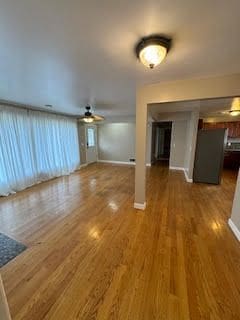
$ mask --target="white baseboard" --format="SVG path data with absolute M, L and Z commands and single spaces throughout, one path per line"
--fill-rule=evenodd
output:
M 135 166 L 136 164 L 135 162 L 127 161 L 121 161 L 105 160 L 98 160 L 98 162 L 103 163 L 116 164 L 127 165 L 131 165 Z M 147 163 L 146 166 L 149 167 L 151 166 L 151 163 Z
M 86 167 L 88 164 L 89 163 L 83 163 L 85 164 L 81 164 L 79 167 L 79 169 Z
M 76 171 L 80 170 L 88 165 L 87 163 L 83 163 L 85 164 L 80 164 L 78 168 L 77 167 Z
M 240 240 L 240 231 L 231 219 L 229 219 L 228 222 L 228 224 L 234 234 L 238 240 L 239 242 Z
M 146 202 L 145 201 L 142 205 L 142 203 L 138 203 L 134 202 L 134 208 L 137 209 L 141 210 L 145 210 L 146 206 Z
M 188 177 L 188 173 L 186 169 L 182 167 L 178 167 L 170 166 L 169 169 L 172 170 L 179 170 L 184 171 L 185 179 L 188 183 L 192 183 L 193 181 L 193 179 L 191 179 Z
M 119 161 L 105 160 L 98 160 L 98 162 L 103 163 L 117 164 L 128 165 L 135 165 L 135 162 L 125 161 Z
M 193 181 L 193 179 L 191 179 L 188 177 L 188 173 L 186 169 L 184 169 L 184 172 L 185 178 L 188 183 L 192 183 Z
M 170 166 L 169 169 L 172 170 L 180 170 L 184 171 L 185 169 L 186 168 L 180 167 Z

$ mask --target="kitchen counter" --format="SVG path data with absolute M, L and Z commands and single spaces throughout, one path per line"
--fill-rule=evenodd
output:
M 240 152 L 240 149 L 225 149 L 224 152 Z

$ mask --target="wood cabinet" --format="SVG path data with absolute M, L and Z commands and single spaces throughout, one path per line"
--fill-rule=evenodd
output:
M 203 123 L 203 128 L 208 129 L 223 128 L 228 129 L 228 137 L 233 138 L 240 138 L 240 121 L 236 121 L 234 122 L 218 122 L 214 123 L 206 122 Z
M 240 165 L 240 151 L 225 151 L 224 158 L 224 168 L 235 169 L 239 169 Z

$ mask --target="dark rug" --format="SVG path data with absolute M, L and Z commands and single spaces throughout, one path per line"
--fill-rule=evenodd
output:
M 21 243 L 17 242 L 16 240 L 12 239 L 5 235 L 1 233 L 0 234 L 0 268 L 6 264 L 17 256 L 27 248 L 26 246 Z

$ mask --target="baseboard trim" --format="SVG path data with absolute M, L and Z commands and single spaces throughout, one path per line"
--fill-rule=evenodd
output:
M 180 167 L 170 166 L 169 169 L 172 170 L 180 170 L 184 171 L 185 169 L 186 168 Z
M 186 169 L 182 167 L 178 167 L 170 166 L 169 169 L 172 170 L 179 170 L 184 171 L 185 180 L 189 183 L 192 183 L 193 181 L 193 179 L 190 179 L 188 176 L 187 170 Z
M 98 162 L 103 163 L 115 164 L 130 165 L 135 165 L 135 162 L 125 161 L 119 161 L 105 160 L 98 160 Z
M 230 228 L 234 234 L 235 236 L 238 240 L 239 242 L 240 240 L 240 231 L 231 219 L 229 219 L 228 222 L 228 224 Z
M 191 179 L 188 177 L 188 173 L 187 173 L 186 169 L 184 169 L 184 173 L 186 181 L 189 183 L 193 183 L 193 179 Z
M 89 164 L 85 163 L 80 165 L 79 166 L 76 170 L 77 171 L 82 169 L 88 165 Z
M 127 161 L 120 161 L 104 160 L 99 160 L 96 162 L 104 163 L 115 164 L 126 165 L 130 165 L 135 166 L 136 164 L 135 162 Z M 146 165 L 147 167 L 151 167 L 151 163 L 147 163 Z
M 79 168 L 80 169 L 85 167 L 89 164 L 87 163 L 83 163 L 85 164 L 81 164 Z
M 145 201 L 142 205 L 142 203 L 138 203 L 134 202 L 134 208 L 137 209 L 141 210 L 145 210 L 146 206 L 146 202 Z

